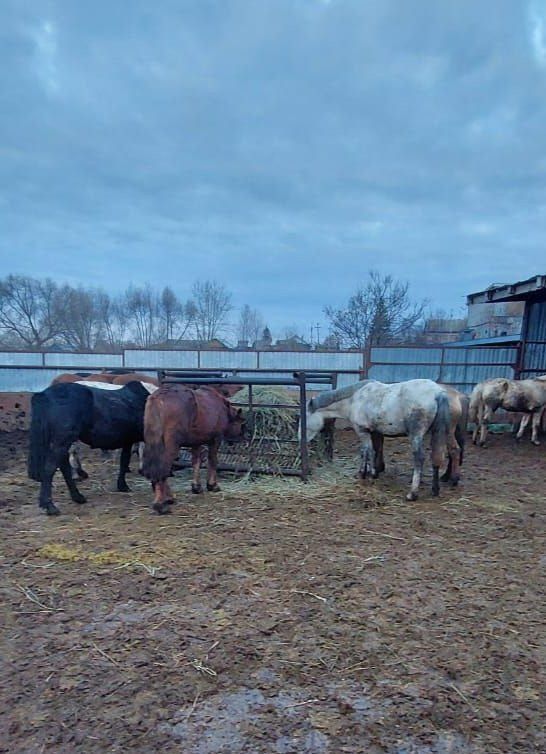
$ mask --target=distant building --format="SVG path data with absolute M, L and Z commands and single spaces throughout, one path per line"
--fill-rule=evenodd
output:
M 493 319 L 493 329 L 501 330 L 501 332 L 487 334 L 500 337 L 503 331 L 511 326 L 518 329 L 517 335 L 519 346 L 519 353 L 515 369 L 517 377 L 532 377 L 546 373 L 546 275 L 538 275 L 528 279 L 505 285 L 491 286 L 486 290 L 467 295 L 468 312 L 493 312 L 489 317 L 498 318 L 502 316 L 503 320 Z M 480 327 L 492 327 L 478 323 L 474 325 L 474 331 L 479 331 Z M 499 309 L 477 309 L 481 307 L 502 307 Z M 509 332 L 501 338 L 510 337 Z
M 467 325 L 467 320 L 462 318 L 428 318 L 425 323 L 422 336 L 423 343 L 432 345 L 448 343 L 459 340 Z
M 275 344 L 275 350 L 286 351 L 308 351 L 312 350 L 312 346 L 299 336 L 295 335 L 288 338 L 277 340 Z
M 468 298 L 468 309 L 467 324 L 461 339 L 465 340 L 487 338 L 501 336 L 519 335 L 521 333 L 525 303 L 521 300 L 493 301 L 484 303 L 482 298 L 474 299 L 471 294 Z
M 162 350 L 228 350 L 228 346 L 223 342 L 216 338 L 207 341 L 203 341 L 198 339 L 170 339 L 153 344 L 152 344 L 147 348 Z

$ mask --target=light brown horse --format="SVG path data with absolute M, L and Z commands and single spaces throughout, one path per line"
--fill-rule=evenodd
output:
M 201 448 L 205 445 L 208 449 L 207 491 L 218 492 L 217 473 L 217 458 L 219 446 L 222 440 L 235 441 L 243 439 L 245 422 L 241 408 L 237 409 L 215 389 L 208 387 L 192 389 L 179 384 L 164 384 L 147 401 L 144 419 L 144 452 L 142 472 L 152 483 L 155 494 L 153 508 L 160 514 L 169 512 L 169 507 L 175 500 L 166 479 L 172 475 L 172 467 L 181 446 L 192 449 L 193 482 L 190 489 L 197 494 L 202 492 L 200 478 Z
M 488 434 L 488 427 L 494 413 L 499 407 L 507 411 L 526 414 L 520 424 L 516 439 L 520 440 L 528 423 L 532 420 L 532 429 L 531 442 L 539 446 L 538 433 L 542 415 L 546 405 L 546 374 L 533 379 L 515 380 L 504 378 L 493 378 L 477 384 L 471 394 L 469 418 L 475 425 L 472 439 L 475 444 L 484 445 Z
M 151 384 L 159 388 L 159 381 L 155 378 L 144 374 L 138 373 L 125 373 L 127 374 L 110 375 L 112 384 L 119 385 L 124 385 L 130 383 L 128 382 L 137 381 L 142 382 L 147 384 Z
M 114 375 L 103 373 L 92 373 L 82 372 L 80 373 L 64 373 L 56 377 L 52 380 L 51 385 L 63 383 L 68 383 L 79 382 L 83 380 L 89 380 L 96 382 L 112 383 Z
M 460 449 L 459 458 L 459 467 L 463 465 L 464 452 L 469 411 L 470 397 L 451 386 L 439 383 L 447 393 L 448 397 L 452 422 L 455 421 L 455 438 Z M 448 464 L 445 472 L 441 478 L 443 482 L 451 481 L 454 487 L 459 482 L 459 470 L 454 471 L 452 457 L 448 454 Z

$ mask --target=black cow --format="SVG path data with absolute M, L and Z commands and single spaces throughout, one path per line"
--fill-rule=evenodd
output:
M 69 460 L 69 448 L 77 439 L 92 447 L 111 450 L 121 448 L 120 465 L 117 483 L 118 491 L 129 492 L 125 479 L 133 444 L 143 441 L 143 420 L 145 404 L 150 392 L 139 382 L 132 382 L 118 390 L 102 390 L 74 383 L 64 383 L 53 385 L 32 397 L 31 406 L 32 411 L 28 463 L 28 476 L 41 483 L 38 505 L 49 515 L 56 515 L 60 512 L 51 499 L 52 480 L 56 470 L 60 468 L 73 501 L 77 503 L 83 503 L 87 500 L 79 491 L 72 476 Z

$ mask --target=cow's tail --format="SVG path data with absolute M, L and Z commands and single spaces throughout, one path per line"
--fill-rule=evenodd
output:
M 167 460 L 164 434 L 163 409 L 162 399 L 155 399 L 151 395 L 146 402 L 144 417 L 144 446 L 141 473 L 154 483 L 165 480 L 171 473 L 171 465 Z
M 31 402 L 31 419 L 29 445 L 28 460 L 27 466 L 28 476 L 32 479 L 41 482 L 47 453 L 51 440 L 51 429 L 49 420 L 48 403 L 47 397 L 42 393 L 38 393 L 33 395 Z
M 433 449 L 437 449 L 440 455 L 444 457 L 447 449 L 448 434 L 450 430 L 451 420 L 451 415 L 448 395 L 444 390 L 437 394 L 435 399 L 437 404 L 436 414 L 431 426 L 431 436 Z

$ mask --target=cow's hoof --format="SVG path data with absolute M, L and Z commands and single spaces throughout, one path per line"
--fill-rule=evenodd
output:
M 72 501 L 75 503 L 79 504 L 83 504 L 87 502 L 87 499 L 81 494 L 77 494 L 73 496 L 72 497 Z
M 60 515 L 60 511 L 57 507 L 53 502 L 50 501 L 44 505 L 40 505 L 40 508 L 49 516 L 53 516 Z
M 118 492 L 130 492 L 130 490 L 129 486 L 125 483 L 122 484 L 118 483 L 117 488 Z
M 413 492 L 409 492 L 408 494 L 407 492 L 406 499 L 408 501 L 414 501 L 418 499 L 418 497 L 417 493 Z
M 191 489 L 192 493 L 196 494 L 200 494 L 204 491 L 201 484 L 196 484 L 192 483 L 191 485 Z
M 532 444 L 536 446 L 540 446 L 541 442 L 537 440 L 535 441 L 531 440 Z
M 216 483 L 212 485 L 208 483 L 207 484 L 207 491 L 212 492 L 219 492 L 220 490 L 220 486 Z

